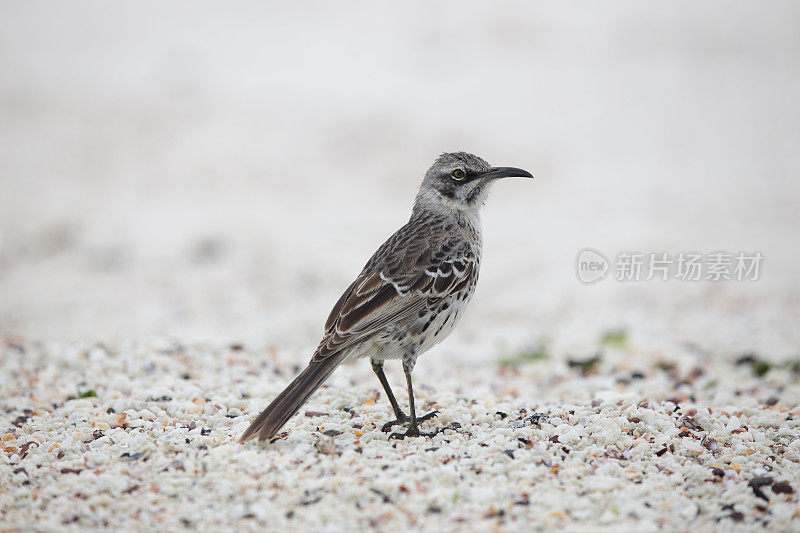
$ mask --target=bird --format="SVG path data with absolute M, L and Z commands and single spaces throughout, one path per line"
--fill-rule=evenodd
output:
M 437 433 L 420 433 L 419 424 L 436 416 L 438 410 L 417 417 L 411 376 L 418 357 L 448 336 L 460 320 L 475 291 L 478 279 L 482 250 L 480 211 L 487 198 L 491 184 L 502 178 L 514 177 L 533 178 L 531 172 L 513 167 L 493 167 L 482 158 L 466 152 L 442 153 L 425 174 L 418 191 L 409 221 L 380 246 L 333 307 L 324 326 L 324 334 L 308 365 L 257 417 L 239 439 L 243 443 L 257 436 L 259 441 L 272 439 L 342 362 L 368 358 L 396 417 L 382 426 L 384 433 L 397 425 L 409 425 L 405 432 L 393 432 L 389 438 L 430 437 Z M 400 359 L 406 379 L 410 415 L 404 414 L 384 374 L 384 362 L 389 359 Z

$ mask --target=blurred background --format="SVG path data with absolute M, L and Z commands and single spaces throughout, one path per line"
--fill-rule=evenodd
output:
M 501 351 L 545 340 L 564 349 L 592 344 L 608 328 L 625 328 L 634 340 L 693 343 L 717 350 L 763 350 L 775 356 L 797 355 L 800 338 L 795 322 L 800 306 L 798 240 L 800 225 L 800 7 L 795 3 L 712 2 L 674 6 L 637 2 L 569 5 L 547 3 L 289 4 L 241 3 L 226 8 L 210 5 L 31 2 L 0 4 L 0 334 L 8 340 L 242 342 L 255 346 L 290 346 L 310 355 L 330 308 L 379 244 L 406 221 L 421 177 L 440 151 L 467 150 L 495 164 L 527 168 L 536 181 L 509 180 L 496 186 L 484 211 L 484 263 L 478 292 L 460 328 L 440 350 L 453 354 L 470 347 Z M 575 278 L 575 255 L 589 246 L 613 258 L 618 252 L 761 251 L 765 259 L 757 282 L 604 281 L 587 287 Z

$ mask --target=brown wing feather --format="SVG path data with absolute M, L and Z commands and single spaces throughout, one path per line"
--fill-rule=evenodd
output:
M 352 345 L 359 341 L 376 333 L 390 324 L 409 316 L 445 297 L 466 287 L 473 272 L 474 263 L 466 259 L 461 259 L 464 268 L 460 272 L 446 266 L 433 277 L 424 270 L 411 280 L 407 279 L 403 280 L 405 290 L 398 290 L 398 282 L 391 280 L 382 280 L 379 286 L 374 279 L 367 280 L 372 283 L 369 289 L 362 292 L 362 285 L 353 283 L 349 292 L 344 295 L 336 317 L 328 322 L 329 327 L 313 358 L 314 361 L 319 361 Z
M 468 247 L 461 235 L 452 233 L 449 223 L 443 220 L 428 220 L 425 224 L 407 224 L 386 241 L 367 263 L 359 276 L 341 296 L 332 310 L 325 324 L 325 334 L 312 360 L 319 361 L 381 331 L 385 327 L 414 313 L 437 300 L 465 287 L 477 265 L 474 250 Z M 437 224 L 441 224 L 444 231 L 430 231 Z
M 360 282 L 360 276 L 350 285 L 340 297 L 332 309 L 327 319 L 324 327 L 326 332 L 331 330 L 339 316 L 342 307 L 356 284 Z

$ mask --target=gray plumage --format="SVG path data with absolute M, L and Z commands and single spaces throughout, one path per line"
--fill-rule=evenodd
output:
M 527 171 L 509 167 L 493 168 L 481 158 L 464 152 L 442 154 L 428 171 L 423 180 L 409 221 L 385 242 L 369 260 L 359 275 L 335 304 L 325 324 L 325 333 L 308 366 L 256 419 L 240 438 L 241 443 L 257 435 L 260 440 L 272 438 L 343 361 L 369 357 L 398 419 L 386 424 L 383 429 L 407 422 L 411 425 L 405 434 L 392 434 L 399 437 L 420 435 L 417 422 L 431 418 L 435 413 L 416 418 L 410 375 L 418 356 L 446 337 L 457 324 L 474 293 L 478 278 L 482 247 L 479 213 L 488 193 L 489 185 L 498 178 L 514 176 L 533 177 Z M 401 358 L 407 381 L 411 416 L 406 416 L 399 407 L 382 370 L 384 360 Z

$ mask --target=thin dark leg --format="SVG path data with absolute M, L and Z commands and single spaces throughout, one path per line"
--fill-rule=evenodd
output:
M 403 367 L 406 378 L 409 397 L 409 403 L 411 415 L 411 426 L 408 431 L 412 431 L 418 435 L 419 434 L 418 423 L 415 410 L 415 400 L 414 396 L 411 376 L 411 372 L 408 366 L 404 362 Z
M 384 362 L 372 360 L 371 363 L 374 371 L 383 387 L 397 419 L 394 423 L 404 423 L 408 418 L 402 411 L 391 389 L 383 369 Z
M 398 433 L 394 433 L 389 437 L 402 439 L 407 436 L 415 437 L 421 436 L 434 437 L 438 432 L 438 430 L 431 433 L 423 433 L 419 431 L 418 423 L 432 418 L 438 414 L 438 411 L 431 412 L 418 419 L 416 415 L 415 404 L 411 374 L 411 368 L 404 362 L 403 367 L 406 379 L 409 397 L 409 401 L 411 416 L 411 425 L 405 434 Z

